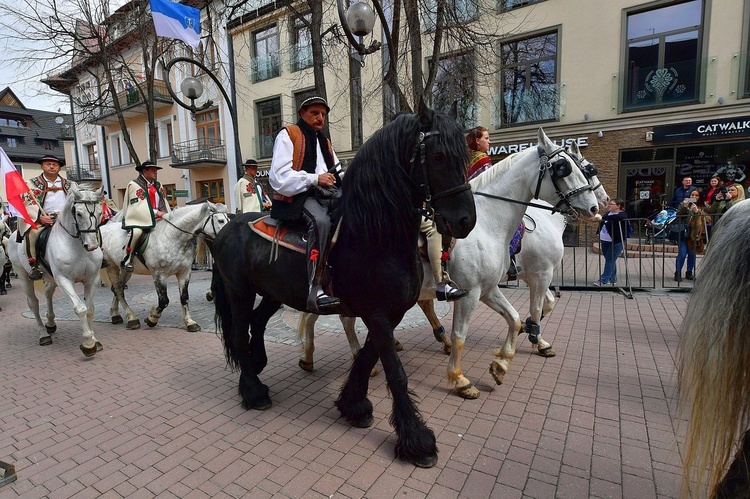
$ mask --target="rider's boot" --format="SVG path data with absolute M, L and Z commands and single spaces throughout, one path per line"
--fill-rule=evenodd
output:
M 438 301 L 455 301 L 465 296 L 469 291 L 457 287 L 450 279 L 446 269 L 446 260 L 441 259 L 442 273 L 442 281 L 436 284 L 436 297 Z
M 523 269 L 516 264 L 516 260 L 515 255 L 511 255 L 511 264 L 507 272 L 508 281 L 512 281 L 517 280 L 518 273 Z
M 140 229 L 130 229 L 130 237 L 125 249 L 126 254 L 120 265 L 125 272 L 132 273 L 134 270 L 132 263 L 132 260 L 142 232 Z
M 38 235 L 38 230 L 30 229 L 25 236 L 26 240 L 26 247 L 28 258 L 28 262 L 31 266 L 29 277 L 32 280 L 41 280 L 43 277 L 43 272 L 36 257 L 36 242 Z
M 329 311 L 340 304 L 340 300 L 336 297 L 326 294 L 321 285 L 323 270 L 325 267 L 327 256 L 325 247 L 322 253 L 319 251 L 314 229 L 308 232 L 308 250 L 307 254 L 308 258 L 307 265 L 309 285 L 310 290 L 307 301 L 307 309 L 314 312 L 325 312 Z

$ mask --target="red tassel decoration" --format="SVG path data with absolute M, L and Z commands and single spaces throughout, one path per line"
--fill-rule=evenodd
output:
M 449 253 L 446 251 L 442 251 L 441 260 L 443 262 L 448 261 L 449 259 Z
M 131 246 L 130 248 L 129 246 L 125 248 L 126 252 L 129 253 L 131 252 Z
M 310 260 L 313 261 L 317 261 L 319 255 L 319 251 L 317 249 L 313 249 L 310 253 Z

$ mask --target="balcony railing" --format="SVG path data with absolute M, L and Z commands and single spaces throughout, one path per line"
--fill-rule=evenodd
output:
M 67 179 L 78 182 L 100 182 L 102 178 L 100 166 L 97 164 L 92 165 L 90 164 L 79 164 L 77 165 L 69 165 L 65 168 Z
M 138 82 L 131 88 L 117 93 L 115 97 L 125 117 L 130 118 L 145 113 L 145 109 L 140 109 L 146 103 L 147 93 L 147 86 L 146 82 Z M 156 80 L 153 82 L 154 88 L 153 108 L 158 109 L 167 106 L 171 106 L 173 101 L 167 89 L 165 81 Z M 108 102 L 103 108 L 101 114 L 92 118 L 90 122 L 94 124 L 105 125 L 117 122 L 117 116 L 112 102 Z
M 174 144 L 173 149 L 172 161 L 170 166 L 178 168 L 185 168 L 222 165 L 226 165 L 226 147 L 221 139 L 214 139 L 210 140 L 200 139 L 191 140 Z

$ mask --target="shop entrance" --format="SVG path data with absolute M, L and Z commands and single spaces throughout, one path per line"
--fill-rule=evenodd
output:
M 666 186 L 670 185 L 672 179 L 670 178 L 672 162 L 663 162 L 665 163 L 630 164 L 621 169 L 621 174 L 625 177 L 620 184 L 625 186 L 626 202 L 626 210 L 630 218 L 647 218 L 661 209 L 664 204 L 669 201 Z

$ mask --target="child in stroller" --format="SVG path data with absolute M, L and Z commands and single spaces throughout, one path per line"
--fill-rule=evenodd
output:
M 673 208 L 665 208 L 658 212 L 647 220 L 645 223 L 645 244 L 650 244 L 658 240 L 666 239 L 668 234 L 668 226 L 677 218 L 677 210 Z

